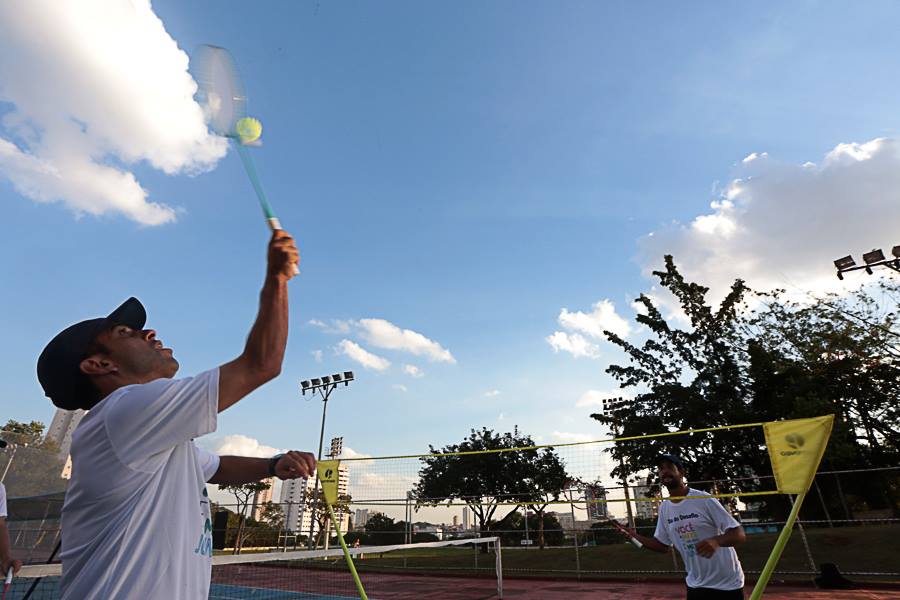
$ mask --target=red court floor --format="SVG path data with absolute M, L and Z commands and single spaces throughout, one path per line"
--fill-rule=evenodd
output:
M 602 599 L 617 600 L 649 600 L 680 599 L 684 598 L 684 585 L 672 583 L 598 582 L 574 582 L 506 579 L 504 583 L 504 597 L 513 600 L 594 600 Z M 895 589 L 819 590 L 810 587 L 770 585 L 763 598 L 775 600 L 900 600 L 900 588 Z M 752 587 L 748 587 L 745 594 L 748 598 Z

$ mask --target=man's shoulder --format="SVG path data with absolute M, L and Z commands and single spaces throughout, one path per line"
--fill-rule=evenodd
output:
M 170 394 L 177 394 L 182 389 L 189 386 L 194 382 L 202 383 L 203 379 L 209 379 L 212 374 L 217 371 L 217 368 L 199 373 L 193 376 L 176 378 L 159 378 L 148 382 L 131 384 L 118 388 L 96 406 L 101 407 L 104 403 L 108 407 L 121 404 L 120 400 L 124 398 L 132 399 L 136 397 L 155 398 Z
M 692 488 L 688 488 L 688 497 L 694 497 L 704 499 L 713 497 L 710 493 Z

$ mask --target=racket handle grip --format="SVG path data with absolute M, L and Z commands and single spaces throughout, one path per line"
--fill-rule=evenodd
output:
M 281 230 L 282 228 L 279 219 L 276 217 L 267 217 L 267 223 L 271 231 Z M 292 266 L 293 274 L 298 276 L 299 270 L 298 265 L 294 264 Z
M 642 548 L 643 544 L 636 538 L 632 537 L 629 536 L 629 539 L 633 545 L 634 544 L 637 548 Z

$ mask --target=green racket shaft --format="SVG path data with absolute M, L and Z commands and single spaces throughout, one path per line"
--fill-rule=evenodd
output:
M 269 203 L 259 178 L 252 158 L 242 143 L 235 138 L 231 138 L 237 150 L 239 156 L 256 194 L 265 218 L 270 230 L 274 231 L 282 229 L 279 219 L 275 215 Z M 299 267 L 295 264 L 292 265 L 294 274 L 299 274 Z

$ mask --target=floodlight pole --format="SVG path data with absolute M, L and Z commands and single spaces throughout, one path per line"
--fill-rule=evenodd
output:
M 308 380 L 301 383 L 302 388 L 301 392 L 304 396 L 307 390 L 313 393 L 318 392 L 323 402 L 323 409 L 320 428 L 320 434 L 317 457 L 317 462 L 321 460 L 323 447 L 324 431 L 327 409 L 327 404 L 331 394 L 337 387 L 340 382 L 347 386 L 349 382 L 354 380 L 352 372 L 345 372 L 341 379 L 325 377 L 312 381 L 313 385 L 308 385 Z M 319 493 L 319 482 L 317 474 L 313 474 L 314 480 L 314 490 L 311 509 L 312 514 L 307 545 L 309 549 L 313 548 L 314 539 L 313 535 L 317 521 L 317 505 Z M 327 539 L 325 542 L 327 547 Z
M 631 501 L 627 479 L 628 474 L 626 468 L 624 458 L 619 456 L 619 464 L 622 474 L 622 484 L 625 500 L 628 523 L 631 528 L 636 528 L 636 524 Z M 613 420 L 611 424 L 613 437 L 618 439 L 619 433 L 619 426 L 621 422 L 613 413 Z M 614 404 L 611 404 L 610 409 L 604 409 L 603 412 L 609 416 Z M 615 402 L 616 406 L 620 402 Z
M 324 427 L 326 418 L 327 404 L 330 394 L 335 388 L 335 384 L 331 384 L 324 392 L 321 387 L 319 391 L 322 397 L 323 403 L 323 409 L 321 421 L 320 434 L 317 457 L 317 462 L 321 460 L 322 454 L 324 431 Z M 318 508 L 317 504 L 319 491 L 318 478 L 314 473 L 314 491 L 312 503 L 312 514 L 308 544 L 309 549 L 313 549 L 313 537 L 315 525 L 317 522 L 317 516 Z

